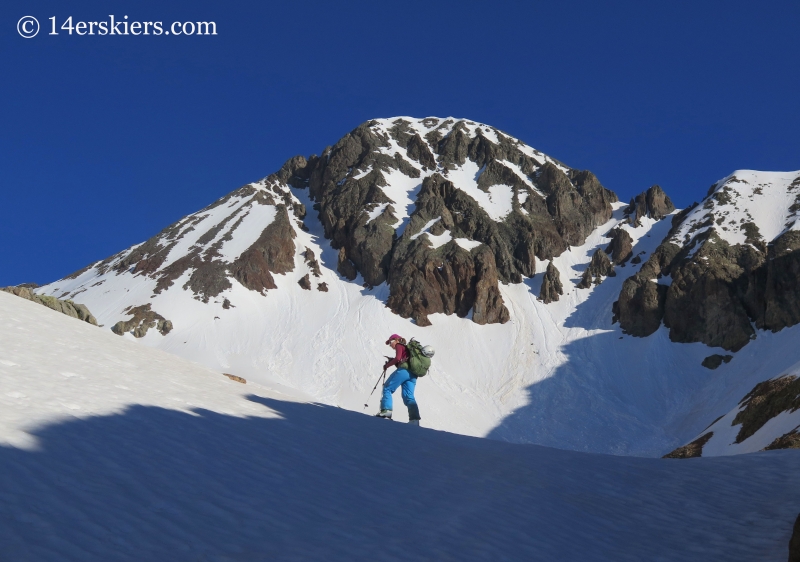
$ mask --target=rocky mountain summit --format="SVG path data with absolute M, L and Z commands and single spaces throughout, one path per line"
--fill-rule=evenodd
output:
M 477 323 L 503 323 L 510 317 L 498 290 L 498 282 L 516 283 L 537 273 L 535 259 L 548 260 L 575 244 L 581 244 L 597 226 L 609 220 L 616 195 L 604 188 L 591 172 L 571 169 L 494 128 L 464 120 L 436 119 L 413 120 L 403 118 L 391 120 L 374 120 L 361 125 L 319 156 L 292 158 L 277 175 L 296 188 L 307 188 L 332 246 L 339 251 L 337 270 L 351 281 L 360 274 L 369 287 L 388 281 L 391 293 L 387 304 L 396 313 L 427 326 L 430 313 L 468 315 Z
M 625 281 L 615 308 L 615 314 L 624 330 L 632 335 L 645 336 L 652 334 L 662 323 L 670 329 L 670 338 L 677 342 L 698 342 L 732 351 L 739 350 L 756 336 L 756 329 L 777 330 L 800 323 L 800 224 L 797 219 L 800 208 L 800 172 L 785 173 L 738 171 L 712 186 L 702 202 L 674 216 L 669 235 L 636 274 Z M 640 216 L 637 202 L 634 216 Z
M 297 229 L 306 230 L 306 207 L 299 198 L 308 196 L 332 248 L 338 251 L 337 271 L 350 282 L 359 277 L 367 288 L 388 282 L 390 293 L 387 304 L 393 312 L 424 327 L 431 313 L 457 314 L 479 324 L 504 323 L 510 318 L 497 283 L 517 283 L 536 274 L 536 260 L 550 260 L 573 245 L 581 245 L 593 230 L 610 219 L 616 195 L 603 187 L 591 172 L 572 169 L 496 129 L 467 120 L 398 118 L 365 122 L 319 155 L 291 157 L 278 172 L 233 192 L 204 209 L 170 226 L 154 237 L 71 276 L 75 278 L 92 268 L 100 276 L 125 272 L 154 280 L 153 294 L 159 294 L 180 279 L 182 287 L 206 303 L 231 287 L 233 280 L 262 295 L 276 287 L 273 276 L 304 268 L 307 272 L 298 284 L 312 291 L 310 276 L 320 277 L 319 264 L 294 242 Z M 316 290 L 327 290 L 323 282 Z
M 589 171 L 573 169 L 495 128 L 468 120 L 404 117 L 368 121 L 317 155 L 292 157 L 276 173 L 241 187 L 147 240 L 36 291 L 37 295 L 77 300 L 89 306 L 107 329 L 249 381 L 291 387 L 323 403 L 361 410 L 385 350 L 383 331 L 416 338 L 438 349 L 431 384 L 427 386 L 425 423 L 448 431 L 606 453 L 659 456 L 712 431 L 714 435 L 677 455 L 719 454 L 763 448 L 779 436 L 792 443 L 796 424 L 773 435 L 771 422 L 734 448 L 718 445 L 728 435 L 718 427 L 699 432 L 756 384 L 784 373 L 795 351 L 774 352 L 796 322 L 795 190 L 799 175 L 738 172 L 715 185 L 703 203 L 677 213 L 665 191 L 654 185 L 624 204 Z M 770 355 L 768 362 L 737 353 L 759 331 L 780 331 L 747 347 Z M 646 372 L 631 357 L 648 358 Z

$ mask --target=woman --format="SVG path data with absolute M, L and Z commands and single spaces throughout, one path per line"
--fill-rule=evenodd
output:
M 414 393 L 417 378 L 409 372 L 407 362 L 409 358 L 409 353 L 406 347 L 406 340 L 398 335 L 394 334 L 385 342 L 395 350 L 395 358 L 385 362 L 384 370 L 396 365 L 397 368 L 384 383 L 381 404 L 381 409 L 377 416 L 391 419 L 392 415 L 393 401 L 392 394 L 397 388 L 402 386 L 402 399 L 408 410 L 410 424 L 419 425 L 420 416 Z

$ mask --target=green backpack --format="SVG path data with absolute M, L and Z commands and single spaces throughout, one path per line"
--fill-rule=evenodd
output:
M 432 355 L 432 351 L 431 348 L 423 349 L 422 344 L 414 339 L 411 339 L 406 346 L 409 353 L 409 358 L 407 362 L 409 372 L 416 377 L 421 377 L 426 375 L 431 363 L 431 359 L 428 354 Z

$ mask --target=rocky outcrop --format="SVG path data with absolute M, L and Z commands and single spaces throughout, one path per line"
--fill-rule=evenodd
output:
M 641 226 L 641 218 L 646 217 L 652 218 L 656 220 L 660 220 L 675 210 L 673 203 L 659 185 L 653 185 L 649 189 L 632 199 L 625 213 L 629 218 L 629 222 L 635 226 Z
M 584 272 L 581 280 L 576 287 L 581 288 L 589 288 L 593 284 L 597 285 L 601 283 L 603 277 L 614 276 L 616 275 L 614 268 L 607 254 L 598 248 L 593 255 L 590 264 Z
M 310 248 L 306 247 L 306 248 L 302 255 L 306 263 L 311 271 L 315 277 L 321 277 L 321 272 L 319 264 L 314 253 Z
M 548 304 L 559 300 L 560 295 L 563 295 L 563 289 L 560 277 L 560 273 L 553 263 L 552 260 L 549 264 L 543 277 L 539 298 L 543 303 Z
M 275 218 L 263 231 L 255 243 L 238 257 L 230 266 L 231 275 L 247 288 L 264 294 L 267 290 L 276 288 L 272 273 L 282 274 L 293 270 L 295 247 L 294 243 L 295 233 L 291 226 L 287 208 L 283 205 L 277 205 Z
M 705 358 L 702 362 L 702 366 L 711 370 L 717 369 L 723 363 L 727 363 L 731 361 L 733 357 L 732 355 L 724 355 L 714 354 Z
M 396 313 L 405 318 L 411 318 L 420 326 L 431 325 L 427 315 L 434 313 L 454 314 L 465 318 L 471 313 L 472 320 L 477 324 L 504 323 L 509 320 L 509 313 L 504 304 L 498 288 L 497 270 L 493 254 L 487 246 L 482 245 L 470 251 L 463 248 L 453 241 L 431 252 L 422 239 L 409 240 L 397 253 L 397 258 L 392 262 L 390 293 L 387 305 Z
M 495 130 L 479 127 L 471 133 L 467 121 L 426 121 L 429 132 L 421 136 L 410 123 L 399 118 L 385 130 L 375 121 L 364 123 L 319 156 L 310 156 L 300 170 L 301 160 L 286 164 L 284 176 L 295 178 L 295 186 L 307 186 L 331 246 L 339 251 L 337 270 L 345 279 L 354 280 L 360 273 L 366 286 L 373 287 L 389 280 L 391 293 L 389 304 L 394 312 L 424 321 L 432 310 L 457 310 L 465 315 L 464 305 L 473 301 L 468 295 L 477 290 L 472 318 L 476 322 L 502 321 L 508 316 L 496 286 L 491 290 L 479 289 L 492 280 L 516 283 L 535 274 L 536 259 L 552 259 L 573 244 L 580 244 L 595 227 L 611 218 L 611 203 L 618 199 L 589 172 L 569 169 L 542 156 L 540 160 L 520 149 L 519 142 Z M 481 168 L 476 187 L 487 192 L 495 185 L 510 186 L 513 194 L 512 211 L 500 221 L 490 217 L 477 201 L 448 180 L 449 172 L 469 161 Z M 467 268 L 465 256 L 451 246 L 447 251 L 416 244 L 410 252 L 406 233 L 417 234 L 432 221 L 431 234 L 449 233 L 453 237 L 481 242 L 480 259 Z M 421 185 L 413 210 L 400 207 L 383 192 L 391 175 L 397 181 L 398 174 L 406 181 L 419 180 Z M 400 279 L 424 263 L 441 263 L 443 253 L 457 262 L 451 274 L 468 276 L 443 283 L 424 270 L 413 271 L 415 282 Z M 415 292 L 427 295 L 423 298 L 411 298 L 418 310 L 410 312 L 407 294 L 413 284 Z M 399 217 L 410 211 L 408 219 L 400 222 Z M 443 297 L 441 291 L 456 291 Z M 423 177 L 422 172 L 439 171 Z M 486 250 L 494 255 L 489 261 Z
M 701 204 L 696 203 L 673 216 L 672 228 L 666 238 L 638 273 L 625 281 L 614 311 L 624 331 L 637 336 L 647 336 L 662 324 L 669 328 L 670 340 L 678 342 L 699 342 L 733 351 L 738 350 L 757 337 L 757 329 L 776 331 L 800 323 L 800 231 L 795 230 L 796 213 L 800 208 L 800 177 L 775 179 L 774 175 L 765 177 L 758 172 L 741 171 L 712 186 Z M 632 218 L 663 215 L 672 206 L 659 190 L 652 188 L 633 202 L 629 210 Z M 757 205 L 763 211 L 764 204 L 777 216 L 786 216 L 788 221 L 772 240 L 765 239 L 753 217 Z M 782 190 L 795 195 L 795 202 L 783 209 L 774 199 L 759 200 L 767 190 Z
M 625 332 L 638 336 L 647 336 L 656 330 L 662 321 L 670 330 L 670 339 L 677 342 L 699 342 L 733 351 L 739 350 L 756 336 L 755 328 L 777 331 L 800 322 L 800 232 L 788 231 L 762 250 L 752 245 L 730 245 L 712 230 L 707 231 L 682 248 L 668 240 L 661 244 L 637 274 L 626 280 L 615 308 L 615 314 Z M 669 286 L 657 284 L 658 279 L 667 276 L 672 277 Z
M 798 515 L 794 525 L 792 534 L 789 545 L 789 555 L 788 562 L 800 562 L 800 515 Z
M 618 227 L 611 230 L 609 234 L 611 238 L 610 244 L 606 247 L 605 252 L 610 255 L 611 261 L 614 265 L 624 265 L 632 256 L 633 239 L 627 231 L 623 228 Z
M 799 427 L 792 430 L 777 438 L 767 446 L 764 450 L 794 449 L 800 449 L 800 432 L 798 432 Z
M 800 379 L 795 376 L 782 376 L 759 383 L 745 397 L 740 403 L 741 410 L 737 414 L 733 421 L 732 425 L 742 424 L 734 443 L 740 443 L 751 436 L 773 418 L 784 411 L 793 412 L 800 408 Z
M 85 305 L 76 303 L 71 300 L 63 300 L 47 295 L 39 295 L 34 293 L 32 289 L 26 286 L 12 286 L 10 287 L 1 287 L 0 290 L 37 303 L 69 316 L 88 323 L 97 326 L 97 321 Z
M 170 290 L 176 282 L 206 304 L 238 284 L 263 295 L 277 287 L 274 275 L 292 271 L 300 256 L 309 272 L 301 279 L 300 286 L 310 291 L 313 277 L 321 277 L 321 266 L 312 250 L 295 247 L 296 229 L 309 230 L 304 221 L 307 210 L 293 190 L 306 190 L 327 238 L 338 253 L 336 270 L 345 278 L 371 288 L 389 281 L 391 310 L 425 322 L 433 310 L 467 314 L 476 322 L 503 322 L 509 317 L 499 292 L 499 283 L 517 283 L 536 274 L 536 260 L 549 260 L 582 241 L 599 225 L 611 219 L 611 203 L 618 199 L 591 172 L 571 169 L 495 129 L 469 121 L 433 118 L 414 122 L 402 119 L 365 122 L 318 155 L 292 157 L 275 174 L 240 188 L 203 209 L 171 225 L 151 239 L 73 275 L 74 279 L 93 269 L 96 276 L 109 274 L 143 276 L 155 280 L 155 294 Z M 454 264 L 449 273 L 456 277 L 443 282 L 424 267 L 443 263 L 443 255 Z M 260 220 L 264 229 L 254 243 L 242 250 L 238 241 L 249 238 Z M 428 235 L 458 240 L 443 250 L 431 245 Z M 246 232 L 238 239 L 241 225 Z
M 298 282 L 298 284 L 302 289 L 307 290 L 311 290 L 311 285 L 310 278 L 309 274 L 307 274 L 301 278 Z
M 660 327 L 664 314 L 664 307 L 668 286 L 658 283 L 658 279 L 680 250 L 678 246 L 671 244 L 661 244 L 638 272 L 624 281 L 619 298 L 613 305 L 614 322 L 619 321 L 624 332 L 635 336 L 644 337 L 653 333 Z
M 611 218 L 611 203 L 617 200 L 616 196 L 604 189 L 594 175 L 589 172 L 570 171 L 570 177 L 554 164 L 548 162 L 540 170 L 537 179 L 537 185 L 547 196 L 546 202 L 548 211 L 555 221 L 559 233 L 568 245 L 580 245 L 593 230 L 597 226 L 606 222 Z
M 130 333 L 136 338 L 140 338 L 145 336 L 149 329 L 154 328 L 163 335 L 167 335 L 173 328 L 173 323 L 151 309 L 151 304 L 147 304 L 134 307 L 128 307 L 122 312 L 133 316 L 129 320 L 117 322 L 110 330 L 119 335 Z
M 672 458 L 677 459 L 696 458 L 702 456 L 702 450 L 706 443 L 710 440 L 713 435 L 713 432 L 708 432 L 685 446 L 679 447 L 661 458 Z

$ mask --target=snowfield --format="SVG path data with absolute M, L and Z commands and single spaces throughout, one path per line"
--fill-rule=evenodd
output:
M 595 251 L 607 248 L 611 228 L 624 228 L 633 239 L 633 254 L 645 262 L 670 230 L 671 216 L 657 222 L 644 216 L 639 227 L 627 223 L 624 203 L 615 203 L 612 219 L 596 228 L 581 246 L 572 247 L 553 260 L 566 292 L 557 303 L 543 304 L 538 298 L 547 262 L 537 260 L 535 277 L 499 288 L 511 319 L 505 324 L 477 325 L 468 318 L 431 314 L 432 327 L 420 327 L 387 309 L 389 286 L 365 287 L 360 275 L 351 283 L 337 273 L 338 252 L 329 245 L 307 189 L 253 183 L 252 200 L 235 193 L 184 219 L 175 233 L 161 234 L 165 248 L 176 239 L 165 264 L 220 243 L 219 256 L 232 261 L 275 219 L 275 207 L 255 200 L 266 193 L 286 195 L 281 201 L 306 206 L 305 231 L 292 221 L 295 245 L 294 270 L 274 277 L 277 288 L 260 295 L 230 277 L 231 287 L 206 303 L 185 287 L 194 270 L 188 268 L 167 288 L 155 294 L 156 280 L 130 269 L 112 270 L 136 247 L 123 251 L 106 264 L 98 263 L 79 274 L 42 287 L 36 291 L 87 305 L 106 331 L 129 316 L 126 309 L 147 304 L 175 326 L 167 336 L 151 330 L 137 342 L 267 386 L 280 385 L 327 405 L 360 412 L 390 350 L 384 343 L 392 332 L 433 346 L 437 351 L 430 374 L 416 388 L 423 426 L 455 433 L 590 452 L 659 457 L 695 438 L 714 420 L 736 409 L 739 401 L 759 382 L 782 374 L 800 360 L 799 325 L 774 334 L 764 330 L 729 362 L 712 371 L 700 365 L 707 356 L 726 352 L 720 348 L 670 342 L 665 326 L 647 338 L 628 337 L 612 319 L 612 304 L 618 299 L 623 282 L 640 267 L 631 263 L 616 267 L 616 275 L 589 289 L 575 288 Z M 691 211 L 673 239 L 681 243 L 712 227 L 732 242 L 745 241 L 742 225 L 751 220 L 766 241 L 792 225 L 800 173 L 739 171 L 714 185 L 719 196 Z M 363 210 L 368 221 L 391 209 L 398 236 L 408 224 L 424 176 L 435 172 L 412 160 L 408 164 L 421 172 L 413 179 L 396 169 L 384 173 L 387 184 L 380 188 L 391 201 Z M 478 189 L 478 165 L 467 159 L 463 165 L 439 171 L 499 221 L 511 211 L 511 187 L 502 184 Z M 456 119 L 408 119 L 411 128 L 423 137 L 435 128 L 451 135 Z M 727 432 L 719 432 L 706 454 L 733 454 L 753 450 L 750 445 L 727 448 Z M 454 239 L 452 233 L 431 234 L 436 218 L 414 234 L 436 248 Z M 312 290 L 303 290 L 297 283 L 311 271 L 304 257 L 306 247 L 319 259 L 320 277 L 312 277 Z M 479 123 L 464 121 L 467 133 L 496 139 L 500 131 Z M 568 171 L 562 164 L 513 138 L 523 152 Z M 403 149 L 390 137 L 380 152 L 393 157 Z M 375 131 L 384 134 L 398 118 L 376 120 Z M 455 237 L 456 244 L 468 250 L 480 245 L 478 241 Z M 531 189 L 531 198 L 541 194 L 518 167 L 513 169 Z M 395 419 L 406 420 L 405 408 L 397 406 Z M 721 222 L 701 228 L 713 213 Z M 371 170 L 348 169 L 357 178 Z M 373 396 L 368 409 L 377 411 L 377 396 Z M 317 283 L 326 283 L 327 293 L 316 290 Z M 669 285 L 668 277 L 652 281 Z
M 481 439 L 390 422 L 316 402 L 275 384 L 239 384 L 206 367 L 89 325 L 11 295 L 0 292 L 0 559 L 48 561 L 185 560 L 460 560 L 674 560 L 679 561 L 784 560 L 800 498 L 799 451 L 789 450 L 710 459 L 670 460 L 608 456 Z M 436 386 L 422 380 L 421 398 Z

